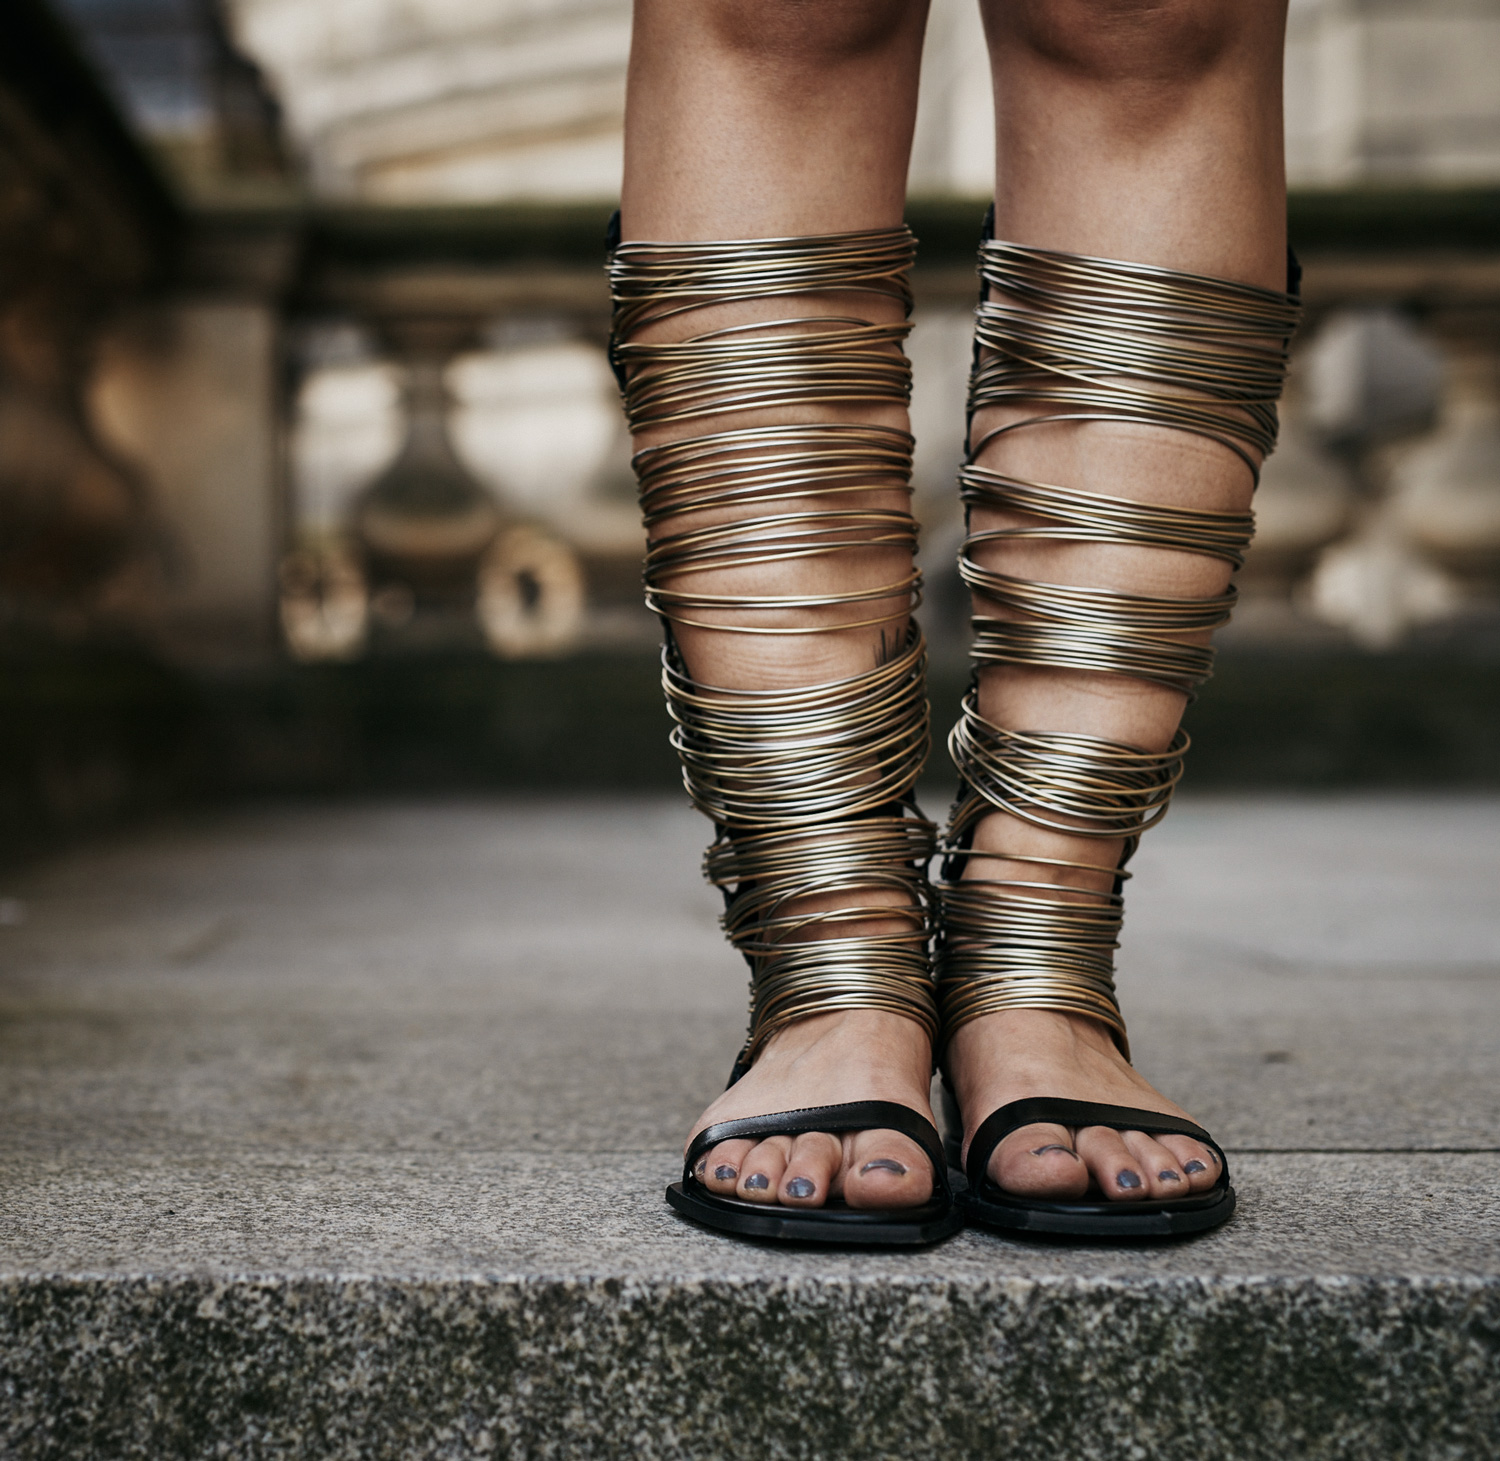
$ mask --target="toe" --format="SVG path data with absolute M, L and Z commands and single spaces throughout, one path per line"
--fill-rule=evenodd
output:
M 1136 1159 L 1148 1197 L 1157 1200 L 1185 1197 L 1190 1193 L 1190 1185 L 1182 1170 L 1182 1164 L 1174 1153 L 1152 1136 L 1138 1131 L 1129 1131 L 1122 1134 L 1126 1145 Z
M 854 1133 L 842 1144 L 846 1158 L 841 1194 L 849 1207 L 865 1209 L 910 1207 L 928 1201 L 932 1194 L 934 1182 L 931 1162 L 918 1144 L 900 1133 L 888 1130 L 871 1130 Z
M 1107 1199 L 1122 1201 L 1140 1201 L 1150 1196 L 1147 1170 L 1126 1143 L 1121 1133 L 1106 1127 L 1088 1127 L 1077 1132 L 1076 1148 L 1094 1182 Z
M 776 1203 L 783 1175 L 792 1147 L 792 1138 L 777 1135 L 754 1145 L 742 1160 L 735 1195 L 744 1200 L 762 1203 Z
M 1089 1172 L 1076 1150 L 1073 1135 L 1066 1126 L 1040 1124 L 1017 1129 L 1002 1141 L 990 1161 L 988 1174 L 1003 1190 L 1022 1196 L 1058 1199 L 1078 1198 L 1084 1195 L 1089 1185 Z
M 843 1147 L 838 1138 L 828 1133 L 805 1133 L 795 1138 L 779 1185 L 779 1200 L 788 1206 L 820 1207 L 827 1201 L 840 1168 Z
M 721 1142 L 701 1158 L 694 1170 L 694 1174 L 710 1191 L 723 1196 L 734 1196 L 744 1158 L 756 1144 L 751 1139 Z
M 1221 1170 L 1221 1160 L 1211 1148 L 1188 1137 L 1177 1135 L 1165 1135 L 1157 1138 L 1158 1142 L 1174 1156 L 1190 1190 L 1195 1193 L 1211 1189 L 1218 1180 Z

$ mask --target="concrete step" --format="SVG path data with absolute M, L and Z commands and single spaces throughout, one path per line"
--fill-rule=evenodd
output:
M 744 986 L 694 872 L 704 828 L 673 801 L 576 799 L 256 811 L 162 829 L 73 853 L 8 880 L 0 912 L 0 1457 L 791 1457 L 1488 1458 L 1500 1452 L 1500 1012 L 1497 803 L 1424 800 L 1186 800 L 1141 852 L 1121 976 L 1141 1063 L 1230 1148 L 1242 1209 L 1223 1231 L 1171 1247 L 1036 1246 L 972 1231 L 923 1254 L 825 1253 L 740 1244 L 682 1223 L 660 1201 L 684 1129 L 721 1080 L 739 1034 Z

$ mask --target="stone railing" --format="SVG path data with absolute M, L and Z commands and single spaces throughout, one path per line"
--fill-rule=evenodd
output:
M 501 655 L 553 654 L 579 643 L 644 642 L 655 632 L 636 604 L 638 544 L 624 439 L 603 354 L 607 303 L 600 265 L 605 206 L 520 209 L 335 209 L 286 220 L 302 239 L 301 262 L 287 300 L 291 493 L 281 615 L 293 650 L 308 657 L 354 656 L 369 646 L 486 641 Z M 1267 467 L 1258 502 L 1260 537 L 1244 573 L 1241 637 L 1394 643 L 1427 624 L 1460 626 L 1494 617 L 1500 577 L 1500 193 L 1452 192 L 1294 195 L 1290 229 L 1304 266 L 1308 316 L 1286 405 L 1283 446 Z M 910 214 L 922 243 L 915 336 L 918 506 L 927 528 L 935 635 L 963 619 L 948 559 L 960 526 L 954 489 L 979 204 L 918 199 Z
M 607 204 L 445 209 L 285 206 L 199 212 L 174 235 L 169 200 L 121 165 L 107 190 L 88 194 L 100 170 L 51 161 L 66 177 L 58 227 L 11 251 L 4 283 L 10 329 L 0 344 L 3 409 L 51 426 L 0 442 L 0 483 L 11 514 L 28 504 L 78 527 L 17 534 L 48 562 L 7 558 L 11 598 L 43 574 L 84 574 L 62 595 L 71 604 L 121 600 L 173 656 L 203 663 L 292 652 L 311 659 L 465 644 L 514 658 L 652 641 L 656 629 L 639 602 L 640 540 L 624 432 L 604 352 L 608 303 L 601 264 Z M 1293 195 L 1290 231 L 1304 263 L 1307 310 L 1280 452 L 1269 463 L 1258 502 L 1262 532 L 1244 573 L 1239 637 L 1382 645 L 1494 623 L 1500 572 L 1500 191 Z M 959 525 L 955 490 L 979 203 L 917 199 L 909 212 L 922 243 L 915 335 L 918 510 L 926 527 L 930 634 L 958 654 L 964 615 L 951 560 Z M 15 169 L 44 154 L 14 143 L 4 165 Z M 17 444 L 47 436 L 52 446 L 22 461 Z M 15 198 L 43 196 L 18 182 Z
M 568 210 L 333 210 L 307 219 L 302 267 L 288 306 L 293 540 L 282 570 L 281 616 L 289 648 L 302 658 L 347 658 L 373 647 L 452 646 L 482 642 L 504 657 L 551 655 L 609 634 L 612 611 L 638 632 L 646 622 L 635 588 L 640 535 L 628 493 L 617 490 L 629 474 L 612 380 L 604 359 L 608 304 L 601 267 L 606 209 Z

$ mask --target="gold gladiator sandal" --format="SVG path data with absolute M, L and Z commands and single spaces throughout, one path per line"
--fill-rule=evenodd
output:
M 1253 515 L 1170 507 L 1007 476 L 974 464 L 984 447 L 1003 433 L 1043 429 L 1052 422 L 1129 422 L 1192 434 L 1218 443 L 1240 458 L 1254 478 L 1277 437 L 1276 405 L 1300 308 L 1295 295 L 1138 264 L 1071 255 L 990 240 L 981 245 L 981 292 L 968 413 L 992 406 L 1019 408 L 1020 416 L 973 443 L 959 478 L 966 509 L 996 509 L 1017 525 L 967 536 L 959 564 L 966 585 L 999 613 L 975 615 L 973 655 L 978 666 L 1021 665 L 1124 675 L 1192 694 L 1211 671 L 1212 649 L 1190 640 L 1227 622 L 1236 592 L 1203 599 L 1177 599 L 1029 580 L 987 570 L 975 558 L 984 543 L 1024 540 L 1129 544 L 1206 555 L 1239 567 L 1253 530 Z M 1092 736 L 1001 727 L 978 713 L 977 672 L 949 746 L 960 775 L 960 791 L 946 832 L 937 963 L 943 1046 L 967 1020 L 1005 1009 L 1040 1008 L 1087 1016 L 1104 1024 L 1129 1058 L 1112 966 L 1123 914 L 1124 866 L 1142 834 L 1165 816 L 1189 743 L 1184 731 L 1161 753 Z M 1188 1233 L 1216 1226 L 1232 1215 L 1235 1199 L 1222 1149 L 1197 1125 L 1156 1112 L 1045 1097 L 1009 1103 L 980 1122 L 966 1158 L 968 1216 L 997 1229 L 1044 1234 L 1138 1238 Z M 1183 1199 L 1132 1202 L 1032 1200 L 1002 1191 L 986 1173 L 1003 1137 L 1034 1122 L 1187 1135 L 1211 1147 L 1222 1163 L 1215 1188 Z M 1118 867 L 1010 854 L 987 860 L 1111 873 L 1109 893 L 1021 878 L 962 879 L 977 822 L 997 809 L 1043 829 L 1125 843 Z
M 917 525 L 909 510 L 912 437 L 881 425 L 824 422 L 734 427 L 736 413 L 851 403 L 906 406 L 911 370 L 900 348 L 910 326 L 860 318 L 860 298 L 888 295 L 910 312 L 911 233 L 904 228 L 799 238 L 689 243 L 617 242 L 609 263 L 614 309 L 612 356 L 632 431 L 713 418 L 715 430 L 643 448 L 634 457 L 649 540 L 645 574 L 647 603 L 664 621 L 663 682 L 688 794 L 718 829 L 704 871 L 725 896 L 724 929 L 751 969 L 750 1034 L 730 1077 L 738 1080 L 770 1037 L 792 1021 L 837 1009 L 870 1008 L 900 1013 L 937 1036 L 937 1012 L 929 955 L 933 905 L 926 873 L 937 830 L 916 808 L 911 789 L 930 749 L 924 643 L 911 615 L 920 587 L 916 571 L 871 589 L 848 593 L 728 595 L 697 590 L 693 576 L 726 569 L 767 567 L 882 547 L 916 548 Z M 937 1131 L 920 1112 L 889 1101 L 860 1101 L 716 1123 L 696 1135 L 666 1200 L 691 1219 L 739 1235 L 798 1241 L 920 1245 L 945 1237 L 961 1224 Z M 695 1175 L 695 1164 L 725 1139 L 891 1128 L 918 1142 L 934 1166 L 934 1195 L 921 1208 L 856 1211 L 835 1200 L 816 1210 L 754 1204 L 713 1194 Z M 689 676 L 674 634 L 683 627 L 750 635 L 806 634 L 889 624 L 891 645 L 882 664 L 854 677 L 787 690 L 749 691 L 698 683 Z M 672 344 L 651 338 L 651 327 L 683 313 L 753 299 L 774 301 L 766 321 L 712 330 Z M 802 296 L 814 293 L 850 301 L 836 319 L 799 309 Z M 850 905 L 833 914 L 798 912 L 808 898 L 845 894 Z M 870 508 L 870 493 L 907 493 L 902 510 Z M 829 610 L 826 625 L 788 623 L 808 608 Z M 833 925 L 852 930 L 829 937 L 805 936 Z M 852 931 L 876 919 L 885 932 Z

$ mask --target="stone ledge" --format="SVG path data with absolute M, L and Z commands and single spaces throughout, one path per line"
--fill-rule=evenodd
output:
M 8 1458 L 309 1457 L 330 1458 L 514 1456 L 615 1458 L 861 1457 L 1175 1458 L 1477 1457 L 1495 1454 L 1500 1406 L 1500 1284 L 1476 1279 L 993 1280 L 968 1283 L 931 1279 L 648 1280 L 611 1278 L 186 1278 L 18 1279 L 1 1284 L 4 1346 L 0 1447 Z
M 675 1219 L 659 1199 L 672 1154 L 331 1154 L 282 1159 L 6 1162 L 0 1213 L 8 1273 L 0 1278 L 0 1450 L 6 1458 L 451 1458 L 475 1456 L 681 1458 L 968 1457 L 1258 1461 L 1262 1458 L 1487 1457 L 1500 1441 L 1500 1277 L 1492 1256 L 1500 1154 L 1277 1154 L 1238 1158 L 1242 1213 L 1223 1231 L 1183 1245 L 1092 1248 L 1020 1244 L 975 1231 L 919 1255 L 788 1250 L 735 1243 Z
M 1290 1153 L 1245 1155 L 1229 1151 L 1241 1208 L 1226 1228 L 1183 1243 L 1075 1246 L 1016 1242 L 974 1229 L 932 1249 L 911 1253 L 801 1249 L 744 1243 L 692 1225 L 667 1209 L 661 1190 L 678 1174 L 672 1152 L 310 1152 L 178 1158 L 129 1155 L 8 1156 L 0 1161 L 0 1280 L 107 1283 L 260 1277 L 323 1281 L 355 1275 L 397 1281 L 635 1282 L 687 1286 L 718 1280 L 738 1282 L 1140 1283 L 1461 1282 L 1475 1279 L 1500 1286 L 1500 1153 Z

